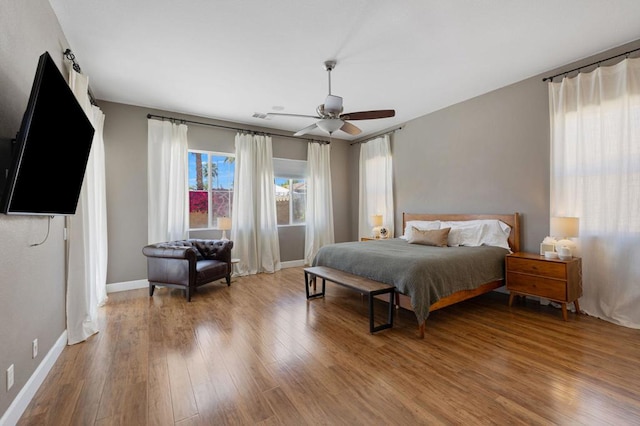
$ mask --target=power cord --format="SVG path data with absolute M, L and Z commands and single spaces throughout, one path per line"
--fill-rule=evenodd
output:
M 33 247 L 41 245 L 46 242 L 49 236 L 50 230 L 51 218 L 52 220 L 53 216 L 48 216 L 48 219 L 47 232 L 45 237 L 44 240 L 39 243 L 30 244 L 30 247 Z

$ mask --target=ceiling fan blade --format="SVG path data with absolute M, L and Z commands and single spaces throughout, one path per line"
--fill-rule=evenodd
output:
M 356 126 L 350 123 L 345 121 L 343 125 L 340 129 L 341 130 L 353 136 L 357 135 L 361 133 L 361 129 L 360 129 Z
M 286 113 L 274 113 L 270 112 L 265 115 L 270 116 L 282 116 L 299 117 L 308 118 L 321 119 L 322 117 L 311 115 L 298 114 Z
M 373 119 L 395 117 L 395 110 L 391 109 L 389 110 L 382 110 L 364 111 L 356 112 L 341 114 L 340 118 L 344 120 L 362 120 Z
M 317 126 L 317 124 L 315 123 L 302 129 L 295 133 L 294 136 L 300 136 L 308 133 L 314 130 Z

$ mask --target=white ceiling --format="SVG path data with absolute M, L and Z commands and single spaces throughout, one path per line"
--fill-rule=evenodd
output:
M 395 108 L 396 117 L 352 122 L 364 131 L 358 138 L 398 125 L 425 114 L 640 38 L 640 0 L 323 0 L 109 0 L 49 0 L 84 74 L 89 75 L 91 91 L 99 99 L 294 132 L 315 122 L 309 118 L 273 117 L 269 120 L 252 118 L 253 113 L 283 112 L 313 115 L 328 93 L 327 74 L 322 63 L 332 58 L 338 62 L 332 74 L 332 93 L 343 97 L 345 112 Z M 341 131 L 333 136 L 354 139 Z

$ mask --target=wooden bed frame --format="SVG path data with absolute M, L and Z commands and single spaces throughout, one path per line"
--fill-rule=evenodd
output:
M 442 221 L 461 221 L 483 219 L 498 219 L 510 226 L 511 230 L 508 240 L 510 248 L 514 252 L 520 251 L 520 217 L 519 213 L 507 214 L 427 214 L 403 213 L 402 230 L 403 233 L 406 226 L 406 222 L 414 220 L 429 221 L 441 220 Z M 473 290 L 465 290 L 459 291 L 441 299 L 431 305 L 428 312 L 431 312 L 443 308 L 468 299 L 491 291 L 504 285 L 504 280 L 498 280 L 483 285 Z M 396 292 L 396 306 L 413 311 L 409 297 Z M 424 338 L 426 324 L 426 320 L 419 324 L 419 332 L 420 338 Z

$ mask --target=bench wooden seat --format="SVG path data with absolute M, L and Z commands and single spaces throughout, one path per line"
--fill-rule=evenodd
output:
M 369 317 L 370 333 L 393 327 L 395 286 L 379 282 L 332 268 L 321 266 L 304 268 L 305 278 L 305 285 L 307 300 L 325 296 L 325 282 L 329 281 L 334 283 L 359 292 L 368 295 L 369 309 Z M 388 320 L 386 324 L 374 326 L 374 315 L 373 300 L 375 295 L 389 294 L 389 305 Z M 321 292 L 316 292 L 316 277 L 322 278 L 322 288 Z M 310 294 L 310 287 L 312 287 L 314 292 Z

